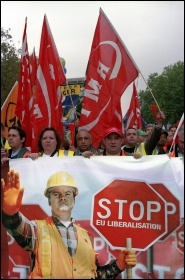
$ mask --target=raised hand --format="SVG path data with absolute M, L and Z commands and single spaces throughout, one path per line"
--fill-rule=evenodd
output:
M 24 191 L 24 188 L 20 188 L 20 182 L 19 173 L 15 173 L 14 170 L 12 170 L 7 173 L 7 183 L 6 185 L 4 179 L 1 179 L 1 185 L 3 193 L 3 211 L 8 215 L 13 215 L 18 212 L 22 204 L 22 199 Z
M 156 122 L 157 124 L 162 126 L 163 122 L 165 119 L 165 115 L 163 111 L 159 111 L 157 114 L 156 118 Z

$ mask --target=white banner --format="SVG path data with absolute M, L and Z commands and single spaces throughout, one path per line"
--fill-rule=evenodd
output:
M 50 215 L 50 208 L 47 203 L 47 200 L 43 194 L 49 177 L 54 173 L 58 171 L 67 171 L 75 178 L 79 190 L 79 194 L 76 198 L 76 203 L 73 212 L 74 218 L 82 220 L 90 219 L 92 206 L 92 196 L 99 190 L 103 188 L 110 183 L 113 179 L 123 179 L 143 181 L 150 184 L 153 183 L 162 183 L 166 185 L 171 192 L 175 195 L 177 199 L 181 201 L 181 217 L 184 217 L 184 168 L 183 161 L 179 158 L 175 158 L 169 159 L 168 155 L 159 155 L 155 156 L 144 156 L 140 159 L 136 160 L 132 157 L 112 157 L 94 156 L 89 159 L 78 156 L 74 157 L 48 158 L 40 158 L 34 161 L 28 158 L 24 159 L 10 160 L 10 168 L 20 173 L 21 184 L 25 189 L 23 203 L 28 204 L 39 204 L 47 214 Z
M 163 184 L 180 203 L 180 210 L 181 223 L 178 231 L 174 230 L 165 240 L 156 242 L 153 248 L 158 248 L 154 255 L 154 261 L 152 264 L 154 271 L 154 277 L 157 279 L 182 279 L 183 271 L 184 235 L 182 235 L 184 212 L 184 165 L 181 158 L 175 158 L 169 159 L 168 155 L 158 155 L 156 156 L 144 156 L 140 159 L 136 160 L 132 157 L 114 157 L 94 156 L 89 159 L 78 156 L 74 157 L 50 158 L 40 158 L 34 161 L 28 158 L 22 159 L 10 160 L 10 168 L 20 173 L 21 186 L 25 188 L 23 203 L 27 208 L 23 212 L 27 211 L 29 218 L 35 219 L 40 218 L 38 208 L 39 206 L 46 215 L 51 215 L 50 208 L 47 199 L 44 195 L 44 190 L 46 186 L 48 178 L 54 173 L 58 171 L 66 171 L 70 173 L 76 181 L 79 191 L 72 214 L 72 216 L 81 225 L 85 227 L 95 235 L 94 245 L 99 254 L 99 258 L 102 265 L 106 263 L 116 256 L 116 249 L 108 245 L 105 239 L 101 237 L 89 224 L 93 214 L 93 198 L 96 193 L 103 189 L 113 181 L 118 180 L 140 181 L 149 184 Z M 146 278 L 148 271 L 146 257 L 146 252 L 138 252 L 138 264 L 133 270 L 133 279 L 139 279 Z M 37 210 L 30 213 L 29 206 L 37 206 Z M 173 243 L 173 258 L 170 257 Z M 174 263 L 174 257 L 180 261 Z M 14 267 L 16 260 L 11 256 L 14 261 Z M 21 264 L 19 260 L 19 268 Z M 14 276 L 13 272 L 9 272 Z M 180 232 L 179 236 L 176 234 Z M 125 277 L 123 273 L 122 278 Z

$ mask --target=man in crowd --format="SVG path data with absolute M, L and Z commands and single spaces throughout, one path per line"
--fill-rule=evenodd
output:
M 10 147 L 10 148 L 8 151 L 8 157 L 5 157 L 1 159 L 1 164 L 3 164 L 8 161 L 10 160 L 8 159 L 24 158 L 28 157 L 30 155 L 30 151 L 25 147 L 26 135 L 25 131 L 20 127 L 18 126 L 13 126 L 8 128 L 8 143 Z
M 134 154 L 138 145 L 139 139 L 137 128 L 136 130 L 134 127 L 131 127 L 129 128 L 125 131 L 125 144 L 122 148 L 123 151 L 126 156 L 130 156 Z
M 122 149 L 123 141 L 123 136 L 121 130 L 116 127 L 111 127 L 107 129 L 106 128 L 102 142 L 103 150 L 96 154 L 93 155 L 112 156 L 123 156 L 127 155 Z M 140 154 L 139 153 L 135 153 L 133 149 L 133 152 L 128 155 L 130 155 L 132 155 L 135 159 L 140 158 Z M 84 157 L 88 157 L 88 158 L 94 154 L 84 151 L 83 154 Z M 137 135 L 137 132 L 134 128 L 134 132 L 135 130 Z M 138 139 L 138 136 L 137 137 Z M 137 141 L 136 142 L 137 144 Z
M 138 143 L 140 143 L 145 142 L 148 136 L 148 132 L 144 131 L 140 129 L 137 130 L 138 136 Z
M 104 135 L 103 142 L 105 148 L 103 152 L 103 155 L 106 156 L 122 156 L 122 152 L 121 148 L 123 143 L 123 136 L 121 130 L 115 127 L 111 127 L 106 130 Z
M 173 146 L 171 150 L 171 146 L 168 146 L 166 153 L 169 153 L 170 151 L 170 156 L 173 157 L 182 157 L 184 160 L 184 125 L 180 127 L 177 133 L 177 136 L 174 144 L 174 148 Z
M 174 135 L 177 129 L 177 125 L 175 124 L 173 124 L 169 127 L 168 132 L 171 132 L 174 137 Z
M 89 157 L 93 155 L 97 155 L 101 154 L 101 150 L 99 149 L 94 148 L 92 145 L 92 139 L 91 135 L 87 130 L 83 129 L 81 130 L 79 130 L 76 136 L 77 147 L 74 154 L 75 156 L 79 156 L 81 155 L 85 157 Z

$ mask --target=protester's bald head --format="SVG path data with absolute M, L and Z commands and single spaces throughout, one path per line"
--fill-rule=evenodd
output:
M 90 132 L 84 129 L 80 129 L 82 130 L 79 130 L 76 136 L 77 146 L 81 152 L 87 151 L 90 150 L 92 143 L 92 138 L 90 133 L 88 133 Z

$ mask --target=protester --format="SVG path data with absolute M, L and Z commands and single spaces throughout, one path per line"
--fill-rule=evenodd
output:
M 73 156 L 74 152 L 72 151 L 61 149 L 62 144 L 63 144 L 58 132 L 55 128 L 51 127 L 46 127 L 48 128 L 44 128 L 40 133 L 38 137 L 38 141 L 37 145 L 38 153 L 32 153 L 28 156 L 34 160 L 38 158 L 39 157 L 54 157 L 69 156 Z
M 168 148 L 166 152 L 166 153 L 170 153 L 170 157 L 182 157 L 184 160 L 184 126 L 182 126 L 179 130 L 177 134 L 177 136 L 176 140 L 174 144 L 174 148 L 173 146 L 171 150 L 171 146 L 168 146 Z
M 161 133 L 163 130 L 162 126 L 165 119 L 165 115 L 164 112 L 160 111 L 161 112 L 157 112 L 155 123 L 152 126 L 152 130 L 150 131 L 148 131 L 148 136 L 145 142 L 140 143 L 137 147 L 136 150 L 136 152 L 140 153 L 142 155 L 157 155 L 159 151 L 159 150 L 157 147 L 157 143 L 158 143 L 160 139 Z M 150 123 L 150 127 L 151 129 L 151 125 Z M 146 131 L 146 128 L 145 129 Z
M 75 151 L 75 156 L 79 156 L 81 155 L 88 158 L 93 155 L 100 155 L 102 152 L 102 150 L 94 148 L 92 144 L 92 139 L 91 135 L 88 130 L 82 129 L 80 130 L 79 130 L 76 136 L 77 147 Z
M 145 140 L 146 140 L 148 136 L 148 132 L 144 131 L 140 129 L 137 130 L 138 138 L 138 143 L 145 142 Z
M 166 146 L 168 139 L 167 140 L 168 134 L 168 132 L 164 130 L 161 132 L 160 138 L 156 146 L 157 150 L 158 148 L 158 153 L 156 154 L 166 154 L 166 150 L 167 150 Z
M 138 146 L 139 139 L 137 129 L 133 127 L 129 127 L 125 132 L 125 144 L 126 145 L 122 146 L 122 150 L 125 156 L 130 156 L 134 154 Z
M 99 153 L 97 153 L 93 154 L 86 151 L 83 152 L 83 156 L 86 157 L 90 158 L 90 156 L 95 155 L 101 156 L 99 155 L 106 156 L 125 156 L 126 154 L 122 149 L 123 140 L 123 136 L 121 130 L 116 127 L 111 127 L 107 129 L 106 128 L 103 139 L 101 142 L 101 146 L 103 147 L 103 150 L 99 150 Z M 138 153 L 133 153 L 129 155 L 131 155 L 136 159 L 140 158 L 140 154 Z
M 87 231 L 76 224 L 71 216 L 72 209 L 75 203 L 75 198 L 78 193 L 78 189 L 75 180 L 69 173 L 61 171 L 54 174 L 48 179 L 46 188 L 44 194 L 48 199 L 48 204 L 50 205 L 52 215 L 43 220 L 35 220 L 29 221 L 20 211 L 24 190 L 20 185 L 19 173 L 15 173 L 13 169 L 7 173 L 7 185 L 3 178 L 1 182 L 3 193 L 3 207 L 2 218 L 3 224 L 9 233 L 24 250 L 31 252 L 32 266 L 30 273 L 29 278 L 62 279 L 85 279 L 113 279 L 123 271 L 129 267 L 134 267 L 136 264 L 136 255 L 134 250 L 129 250 L 125 249 L 121 251 L 117 259 L 104 266 L 100 266 L 96 252 L 93 248 L 92 237 Z
M 177 129 L 177 125 L 175 124 L 173 124 L 169 127 L 168 132 L 171 132 L 174 137 L 174 135 Z
M 151 135 L 154 129 L 154 124 L 148 124 L 145 126 L 145 131 L 149 134 L 147 135 Z
M 121 130 L 116 127 L 110 127 L 105 131 L 102 143 L 103 143 L 104 147 L 105 147 L 103 153 L 104 156 L 120 156 L 124 155 L 121 149 L 123 142 L 123 135 Z
M 11 159 L 24 158 L 29 157 L 30 153 L 30 152 L 25 146 L 26 137 L 26 133 L 21 127 L 17 126 L 13 126 L 8 129 L 8 143 L 10 147 L 10 148 L 8 151 L 8 157 L 2 158 L 1 160 L 1 164 L 3 164 Z

